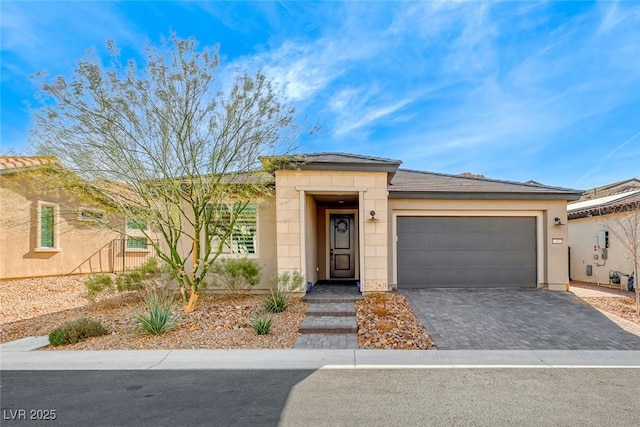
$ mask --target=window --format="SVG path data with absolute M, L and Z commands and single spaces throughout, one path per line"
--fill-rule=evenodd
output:
M 99 222 L 103 221 L 105 216 L 104 212 L 98 210 L 92 209 L 81 209 L 78 213 L 78 220 L 82 221 L 93 222 Z
M 127 220 L 127 228 L 131 230 L 147 230 L 147 221 L 143 219 L 137 218 L 131 218 Z
M 37 250 L 58 250 L 58 244 L 57 227 L 59 212 L 59 207 L 57 204 L 45 202 L 38 202 L 38 209 L 37 216 L 38 220 L 37 225 L 37 236 L 38 240 L 37 245 Z
M 222 249 L 222 253 L 227 254 L 256 254 L 257 244 L 257 206 L 253 204 L 236 203 L 232 205 L 220 204 L 214 207 L 210 207 L 208 212 L 211 216 L 211 220 L 208 227 L 208 232 L 214 246 L 214 251 L 217 246 L 220 238 L 228 235 Z
M 128 236 L 126 242 L 126 249 L 129 250 L 147 250 L 148 248 L 148 241 L 146 237 L 134 237 Z
M 147 220 L 140 218 L 133 217 L 127 219 L 125 224 L 126 242 L 126 251 L 149 251 L 149 242 L 144 233 L 148 228 Z

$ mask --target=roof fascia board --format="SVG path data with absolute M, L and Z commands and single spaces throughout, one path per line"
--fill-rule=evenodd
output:
M 374 164 L 352 163 L 342 163 L 336 162 L 334 163 L 310 163 L 297 165 L 297 169 L 304 170 L 331 171 L 346 171 L 369 172 L 380 172 L 395 173 L 397 169 L 397 165 Z
M 493 199 L 510 200 L 565 200 L 569 201 L 576 200 L 581 196 L 577 193 L 557 193 L 555 192 L 545 193 L 492 192 L 430 192 L 408 191 L 397 191 L 389 190 L 389 199 L 466 199 L 489 200 Z

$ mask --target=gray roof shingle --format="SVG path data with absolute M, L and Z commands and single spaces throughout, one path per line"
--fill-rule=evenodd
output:
M 403 161 L 393 159 L 347 153 L 336 153 L 326 152 L 324 153 L 316 153 L 295 155 L 291 157 L 294 162 L 311 163 L 336 163 L 359 164 L 382 164 L 395 165 L 399 166 Z
M 524 183 L 473 177 L 438 173 L 399 169 L 389 184 L 390 197 L 399 198 L 435 197 L 456 198 L 489 198 L 498 197 L 503 198 L 509 195 L 513 198 L 557 198 L 569 200 L 576 200 L 582 192 L 578 190 L 542 185 L 538 183 Z
M 389 184 L 388 188 L 391 198 L 449 198 L 490 199 L 494 198 L 503 199 L 546 199 L 575 200 L 579 198 L 583 191 L 571 189 L 544 185 L 534 181 L 525 183 L 488 179 L 482 176 L 469 173 L 454 175 L 404 169 L 398 169 L 403 161 L 392 159 L 345 153 L 312 153 L 286 156 L 286 162 L 281 163 L 279 167 L 296 167 L 302 169 L 315 170 L 383 171 L 388 173 L 389 179 Z

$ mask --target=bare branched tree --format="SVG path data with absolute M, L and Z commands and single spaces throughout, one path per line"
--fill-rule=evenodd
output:
M 133 60 L 123 64 L 118 50 L 110 40 L 107 44 L 110 63 L 104 67 L 94 54 L 80 60 L 72 78 L 58 77 L 50 81 L 45 75 L 39 75 L 43 107 L 35 111 L 34 142 L 39 153 L 56 155 L 64 165 L 86 179 L 96 196 L 108 200 L 118 214 L 152 226 L 140 228 L 179 284 L 186 310 L 193 310 L 212 263 L 220 255 L 237 219 L 251 200 L 271 190 L 270 176 L 261 171 L 259 156 L 285 154 L 291 151 L 297 128 L 294 124 L 294 109 L 285 104 L 264 75 L 236 71 L 231 82 L 220 77 L 217 48 L 199 50 L 195 39 L 180 39 L 174 34 L 158 48 L 146 46 L 146 65 L 140 69 Z M 223 216 L 215 207 L 235 200 L 235 205 Z M 162 236 L 158 244 L 151 237 L 152 231 Z
M 640 269 L 640 202 L 634 202 L 614 211 L 612 215 L 608 215 L 603 224 L 616 238 L 622 246 L 625 252 L 625 256 L 632 261 L 633 268 L 633 275 L 635 280 L 636 314 L 640 316 L 640 290 L 638 284 L 638 273 Z

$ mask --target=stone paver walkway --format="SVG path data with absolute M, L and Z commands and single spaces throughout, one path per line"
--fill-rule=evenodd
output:
M 407 298 L 419 318 L 423 323 L 439 349 L 454 350 L 640 350 L 640 337 L 625 331 L 597 310 L 571 299 L 571 292 L 544 291 L 539 289 L 521 290 L 487 289 L 445 289 L 423 290 L 401 290 Z
M 304 320 L 298 329 L 302 334 L 296 342 L 293 348 L 300 349 L 358 349 L 357 334 L 357 323 L 355 317 L 355 307 L 354 302 L 362 298 L 355 285 L 324 284 L 314 286 L 313 291 L 303 298 L 310 303 Z

